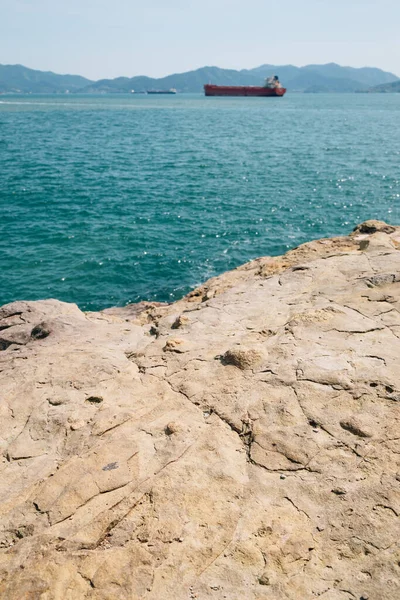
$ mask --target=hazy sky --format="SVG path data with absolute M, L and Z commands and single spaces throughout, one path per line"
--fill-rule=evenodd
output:
M 33 68 L 61 73 L 74 73 L 93 78 L 140 75 L 159 76 L 214 64 L 226 68 L 251 68 L 264 63 L 299 65 L 332 62 L 353 66 L 376 66 L 400 75 L 400 44 L 398 40 L 400 17 L 400 0 L 275 0 L 0 0 L 0 64 L 20 63 Z

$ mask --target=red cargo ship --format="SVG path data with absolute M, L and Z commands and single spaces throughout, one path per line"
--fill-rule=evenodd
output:
M 267 78 L 265 85 L 261 87 L 253 86 L 221 86 L 210 84 L 204 85 L 204 91 L 206 96 L 232 96 L 279 97 L 283 96 L 286 92 L 286 88 L 282 87 L 277 76 Z

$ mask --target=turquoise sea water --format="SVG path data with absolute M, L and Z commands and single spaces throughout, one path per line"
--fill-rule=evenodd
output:
M 0 96 L 0 305 L 18 299 L 56 298 L 77 303 L 83 309 L 95 309 L 142 300 L 173 301 L 204 280 L 258 256 L 280 254 L 306 240 L 348 233 L 357 223 L 372 217 L 400 225 L 400 95 L 331 94 L 311 95 L 288 93 L 283 99 L 259 98 L 206 98 L 200 95 L 152 96 Z

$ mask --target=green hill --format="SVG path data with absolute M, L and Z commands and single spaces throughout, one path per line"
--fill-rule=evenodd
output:
M 46 72 L 30 69 L 21 65 L 0 65 L 0 92 L 19 93 L 17 92 L 28 93 L 52 93 L 56 92 L 61 93 L 68 91 L 72 92 L 87 86 L 92 82 L 88 79 L 77 75 L 61 75 L 50 72 Z
M 368 90 L 368 92 L 373 93 L 400 93 L 400 80 L 397 80 L 397 81 L 390 83 L 383 84 L 376 86 L 373 87 Z

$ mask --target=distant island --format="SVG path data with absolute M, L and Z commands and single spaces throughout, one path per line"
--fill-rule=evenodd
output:
M 169 89 L 174 88 L 181 93 L 195 93 L 202 92 L 204 83 L 220 85 L 259 85 L 267 77 L 278 74 L 285 87 L 292 92 L 314 93 L 355 92 L 400 92 L 400 80 L 395 74 L 371 67 L 357 68 L 341 66 L 335 63 L 322 65 L 309 65 L 302 67 L 287 65 L 274 65 L 266 64 L 252 69 L 234 70 L 208 66 L 183 73 L 174 74 L 158 79 L 145 76 L 123 77 L 93 81 L 78 75 L 63 75 L 30 69 L 21 65 L 0 65 L 0 93 L 132 93 L 142 93 L 152 89 Z
M 399 80 L 394 81 L 394 82 L 377 85 L 369 89 L 368 92 L 373 93 L 400 93 L 400 80 Z

